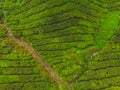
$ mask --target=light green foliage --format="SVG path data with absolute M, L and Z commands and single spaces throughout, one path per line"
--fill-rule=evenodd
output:
M 5 22 L 6 25 L 10 28 L 13 35 L 18 38 L 22 40 L 32 46 L 42 59 L 59 75 L 61 79 L 69 83 L 71 87 L 71 90 L 119 90 L 120 84 L 120 34 L 119 26 L 120 16 L 120 0 L 18 0 L 14 1 L 7 0 L 4 2 L 0 2 L 1 11 L 0 12 L 4 14 L 1 16 Z M 39 70 L 32 57 L 26 52 L 12 41 L 5 38 L 5 29 L 0 34 L 0 67 L 1 67 L 0 71 L 1 75 L 9 74 L 9 75 L 13 81 L 17 78 L 16 82 L 20 82 L 19 87 L 23 86 L 23 90 L 56 90 L 60 89 L 63 90 L 67 90 L 66 86 L 60 86 L 58 88 L 57 84 L 47 77 L 46 76 L 46 71 L 40 68 Z M 0 87 L 6 87 L 3 82 L 4 79 L 0 79 L 2 80 Z M 1 76 L 1 78 L 10 78 L 5 76 Z M 14 79 L 14 74 L 19 74 L 15 77 Z M 16 90 L 21 90 L 21 88 L 16 88 Z M 9 59 L 15 60 L 11 62 Z M 6 82 L 11 83 L 5 79 Z M 15 67 L 17 68 L 10 68 Z M 10 85 L 8 84 L 7 87 Z
M 120 19 L 118 12 L 111 12 L 107 13 L 103 19 L 101 26 L 99 29 L 100 29 L 100 32 L 96 34 L 96 38 L 95 41 L 96 45 L 98 48 L 102 48 L 103 46 L 106 42 L 108 40 L 112 37 L 115 32 L 119 29 L 119 25 Z

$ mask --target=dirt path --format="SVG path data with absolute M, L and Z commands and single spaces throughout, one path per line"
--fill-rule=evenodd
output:
M 98 52 L 94 52 L 90 57 L 92 60 L 93 58 L 94 57 L 100 53 Z
M 51 78 L 57 83 L 58 83 L 60 90 L 62 89 L 62 86 L 66 86 L 68 89 L 69 90 L 71 89 L 71 85 L 64 81 L 60 79 L 59 75 L 44 61 L 40 58 L 37 52 L 29 45 L 25 42 L 13 36 L 10 30 L 10 28 L 5 25 L 4 24 L 5 30 L 6 28 L 8 38 L 13 40 L 14 41 L 20 46 L 22 47 L 30 53 L 28 54 L 31 54 L 34 59 L 35 59 L 36 63 L 41 64 L 47 72 L 50 77 Z

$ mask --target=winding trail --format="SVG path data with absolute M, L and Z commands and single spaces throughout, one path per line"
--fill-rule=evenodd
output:
M 68 88 L 68 90 L 71 90 L 71 84 L 69 84 L 69 83 L 62 80 L 61 80 L 59 76 L 56 72 L 56 71 L 53 70 L 46 62 L 41 59 L 36 51 L 27 43 L 13 36 L 9 27 L 8 27 L 4 24 L 3 24 L 7 32 L 7 37 L 12 40 L 20 46 L 24 48 L 30 55 L 31 53 L 31 56 L 36 60 L 34 61 L 38 64 L 41 64 L 47 72 L 47 73 L 50 77 L 50 78 L 56 82 L 59 86 L 60 90 L 62 90 L 62 86 L 64 86 Z

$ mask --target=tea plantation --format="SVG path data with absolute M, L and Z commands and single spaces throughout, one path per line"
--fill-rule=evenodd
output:
M 0 90 L 120 90 L 120 0 L 0 0 Z

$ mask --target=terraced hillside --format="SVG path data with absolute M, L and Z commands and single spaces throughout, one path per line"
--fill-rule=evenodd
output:
M 56 83 L 55 85 L 55 82 L 51 80 L 50 79 L 47 74 L 47 73 L 41 65 L 40 63 L 38 67 L 36 64 L 34 58 L 32 58 L 30 54 L 23 48 L 16 44 L 14 41 L 7 38 L 5 33 L 6 33 L 5 29 L 3 28 L 4 29 L 0 30 L 0 62 L 0 90 L 40 90 L 47 90 L 48 88 L 52 90 L 57 89 L 58 87 Z
M 0 2 L 0 15 L 1 19 L 0 42 L 0 74 L 0 90 L 120 90 L 120 31 L 119 27 L 120 17 L 120 0 L 4 0 Z

